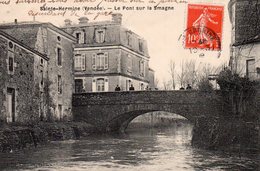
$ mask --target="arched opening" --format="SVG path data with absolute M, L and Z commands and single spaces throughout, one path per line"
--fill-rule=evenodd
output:
M 154 111 L 156 112 L 151 112 L 140 115 L 133 119 L 129 124 L 126 131 L 129 129 L 142 128 L 162 128 L 174 126 L 180 126 L 184 124 L 191 124 L 189 120 L 186 118 L 177 114 L 172 113 L 168 112 L 160 111 Z
M 164 124 L 169 125 L 173 122 L 177 123 L 177 120 L 182 120 L 186 122 L 187 123 L 192 123 L 194 119 L 190 118 L 189 119 L 189 115 L 175 114 L 172 112 L 163 111 L 153 110 L 136 110 L 138 111 L 133 111 L 122 114 L 117 117 L 110 120 L 108 124 L 107 123 L 106 131 L 109 132 L 125 132 L 131 122 L 136 119 L 137 120 L 141 118 L 149 118 L 150 120 L 150 122 L 154 122 L 155 117 L 153 116 L 156 116 L 156 121 L 157 123 L 164 122 Z
M 109 124 L 106 131 L 113 132 L 120 132 L 129 137 L 135 140 L 149 141 L 148 142 L 149 145 L 152 141 L 158 142 L 159 146 L 166 147 L 164 146 L 175 148 L 182 148 L 186 147 L 190 148 L 193 140 L 193 130 L 194 126 L 192 118 L 187 118 L 185 114 L 181 115 L 175 114 L 172 112 L 143 110 L 138 110 L 136 111 L 128 112 L 120 115 L 120 117 L 114 118 Z M 136 128 L 134 123 L 138 123 Z

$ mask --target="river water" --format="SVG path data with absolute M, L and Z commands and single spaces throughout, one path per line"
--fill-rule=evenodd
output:
M 126 134 L 122 135 L 91 136 L 80 140 L 72 140 L 59 142 L 55 142 L 36 148 L 27 149 L 23 151 L 4 154 L 0 154 L 0 170 L 37 170 L 41 171 L 54 170 L 68 171 L 66 170 L 79 171 L 83 170 L 92 171 L 183 171 L 224 170 L 236 171 L 249 170 L 255 171 L 260 170 L 259 165 L 259 156 L 253 155 L 239 158 L 238 156 L 198 149 L 191 147 L 192 125 L 188 124 L 181 125 L 160 129 L 136 128 L 128 129 Z

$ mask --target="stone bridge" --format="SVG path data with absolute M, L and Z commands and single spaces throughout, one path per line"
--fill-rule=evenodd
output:
M 150 112 L 159 111 L 163 111 L 177 114 L 186 118 L 192 122 L 195 122 L 197 118 L 203 117 L 210 118 L 214 118 L 219 116 L 221 112 L 222 106 L 221 102 L 219 101 L 215 92 L 184 91 L 127 91 L 125 92 L 113 92 L 91 93 L 86 93 L 74 94 L 73 99 L 73 108 L 74 120 L 79 121 L 84 121 L 97 127 L 101 132 L 124 131 L 132 120 L 138 116 Z

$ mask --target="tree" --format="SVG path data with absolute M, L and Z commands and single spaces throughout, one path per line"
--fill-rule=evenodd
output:
M 180 73 L 177 74 L 177 78 L 181 87 L 182 87 L 186 86 L 184 84 L 184 80 L 185 74 L 184 76 L 185 72 L 184 74 L 184 67 L 183 62 L 182 60 L 180 67 L 181 65 L 181 69 Z
M 154 83 L 154 88 L 157 89 L 158 89 L 159 83 L 159 79 L 157 78 L 155 78 Z
M 163 90 L 171 90 L 171 82 L 164 79 L 162 83 L 163 83 Z
M 184 82 L 186 85 L 189 84 L 194 88 L 196 84 L 197 78 L 197 72 L 196 61 L 194 60 L 189 60 L 191 61 L 186 61 L 184 67 L 184 74 L 185 72 Z
M 171 78 L 171 86 L 174 91 L 176 86 L 175 79 L 175 62 L 172 60 L 171 59 L 169 64 L 170 70 L 169 71 Z

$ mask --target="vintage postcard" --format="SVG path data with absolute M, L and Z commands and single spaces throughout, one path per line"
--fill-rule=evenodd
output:
M 146 170 L 155 171 L 232 170 L 236 171 L 249 170 L 255 171 L 260 170 L 259 161 L 260 141 L 259 137 L 260 103 L 260 16 L 260 3 L 256 0 L 0 0 L 0 166 L 0 170 L 53 170 L 124 171 Z

